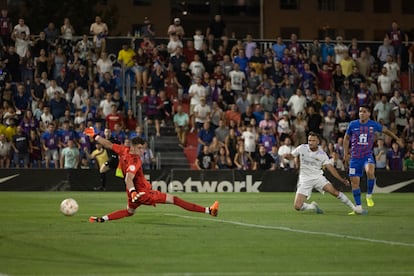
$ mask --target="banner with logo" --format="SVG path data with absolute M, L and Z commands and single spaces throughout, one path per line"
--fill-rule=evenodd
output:
M 249 171 L 227 170 L 205 170 L 201 171 L 191 170 L 152 170 L 144 172 L 147 178 L 151 183 L 154 189 L 164 192 L 174 193 L 179 192 L 197 192 L 202 193 L 225 192 L 295 192 L 298 174 L 294 171 Z M 100 179 L 99 172 L 95 170 L 35 169 L 0 169 L 0 191 L 63 191 L 67 190 L 78 191 L 91 191 L 96 187 L 100 186 Z M 376 175 L 377 181 L 374 193 L 408 192 L 414 192 L 414 172 L 396 172 L 378 171 Z M 106 191 L 125 191 L 125 185 L 123 179 L 116 177 L 114 171 L 110 171 L 106 174 L 107 180 Z M 338 190 L 349 192 L 352 188 L 344 185 L 328 174 L 327 177 Z M 366 192 L 366 181 L 364 177 L 361 182 L 361 190 Z

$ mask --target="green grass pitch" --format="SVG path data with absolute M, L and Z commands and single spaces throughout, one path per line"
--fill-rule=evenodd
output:
M 143 206 L 138 209 L 136 215 L 125 219 L 98 224 L 90 224 L 87 219 L 91 215 L 101 215 L 126 207 L 125 194 L 118 192 L 0 192 L 0 275 L 205 275 L 209 276 L 246 275 L 330 275 L 414 275 L 414 194 L 379 194 L 374 196 L 376 206 L 369 209 L 369 216 L 349 216 L 347 207 L 329 195 L 313 194 L 312 200 L 316 200 L 326 213 L 320 216 L 314 213 L 298 212 L 293 209 L 293 193 L 198 193 L 176 194 L 184 199 L 207 207 L 216 199 L 220 201 L 219 216 L 215 218 L 204 214 L 188 212 L 174 205 Z M 80 206 L 79 212 L 70 218 L 59 213 L 59 202 L 68 197 L 76 198 Z

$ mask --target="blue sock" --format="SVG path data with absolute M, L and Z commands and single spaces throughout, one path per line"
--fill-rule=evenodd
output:
M 368 179 L 367 182 L 367 194 L 370 195 L 373 193 L 374 186 L 375 184 L 375 180 L 377 179 L 373 178 L 375 179 Z
M 357 205 L 361 205 L 361 192 L 360 188 L 356 188 L 358 189 L 352 190 L 352 191 L 356 206 Z

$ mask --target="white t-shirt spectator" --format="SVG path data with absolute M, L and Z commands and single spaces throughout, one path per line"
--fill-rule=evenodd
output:
M 243 131 L 241 137 L 244 141 L 244 148 L 246 152 L 253 153 L 256 151 L 256 136 L 253 132 L 246 130 L 247 131 Z

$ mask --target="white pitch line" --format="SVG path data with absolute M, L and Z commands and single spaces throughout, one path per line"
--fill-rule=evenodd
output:
M 236 225 L 253 228 L 266 229 L 278 230 L 282 231 L 300 233 L 314 235 L 325 236 L 339 238 L 343 238 L 352 240 L 356 240 L 382 244 L 391 245 L 396 245 L 408 247 L 414 247 L 414 243 L 409 243 L 393 241 L 373 239 L 369 238 L 347 235 L 343 234 L 339 234 L 327 232 L 308 231 L 306 230 L 296 229 L 288 227 L 276 226 L 260 225 L 256 224 L 246 223 L 235 221 L 231 221 L 220 219 L 194 217 L 182 215 L 168 213 L 164 215 L 196 220 L 201 220 L 218 222 Z

